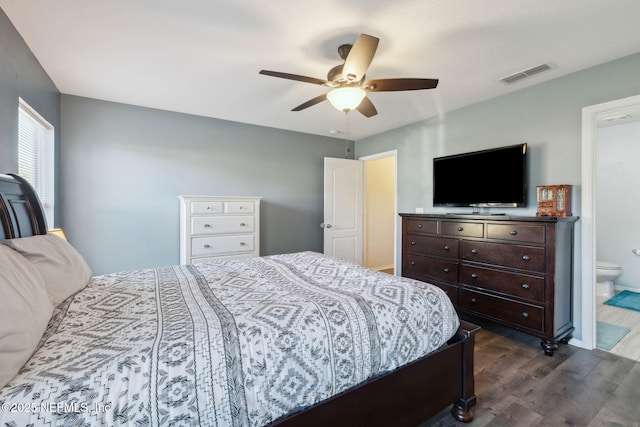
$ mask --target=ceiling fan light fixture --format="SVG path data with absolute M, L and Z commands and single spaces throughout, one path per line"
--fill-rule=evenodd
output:
M 366 95 L 366 92 L 362 89 L 358 87 L 343 87 L 341 88 L 337 88 L 332 90 L 327 93 L 326 97 L 335 108 L 341 111 L 348 112 L 358 107 Z

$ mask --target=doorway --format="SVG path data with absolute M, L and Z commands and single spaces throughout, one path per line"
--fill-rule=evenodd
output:
M 640 108 L 640 95 L 583 108 L 582 121 L 582 210 L 581 214 L 582 232 L 582 339 L 581 346 L 592 349 L 596 347 L 596 323 L 598 312 L 595 307 L 601 302 L 596 299 L 595 272 L 597 249 L 596 233 L 598 220 L 597 213 L 597 174 L 598 124 L 601 119 L 617 115 L 623 115 L 631 109 Z
M 393 150 L 359 158 L 364 164 L 364 239 L 363 244 L 364 252 L 363 265 L 368 268 L 392 274 L 396 273 L 396 260 L 397 206 L 396 190 L 397 184 L 396 180 L 397 151 Z
M 397 150 L 362 157 L 356 160 L 332 158 L 325 158 L 324 173 L 324 219 L 320 225 L 324 230 L 324 254 L 340 257 L 372 269 L 392 274 L 397 274 L 397 258 L 396 241 L 399 218 L 397 211 Z

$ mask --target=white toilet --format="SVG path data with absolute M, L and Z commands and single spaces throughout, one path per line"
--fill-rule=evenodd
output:
M 614 296 L 614 282 L 621 273 L 621 266 L 613 263 L 598 261 L 596 263 L 596 295 L 603 297 L 610 297 Z

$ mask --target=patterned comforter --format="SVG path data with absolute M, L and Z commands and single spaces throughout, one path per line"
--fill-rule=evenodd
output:
M 160 268 L 96 276 L 86 288 L 58 306 L 38 349 L 16 377 L 0 391 L 0 425 L 107 425 L 156 426 L 161 425 L 262 426 L 290 412 L 327 398 L 369 378 L 398 367 L 437 349 L 452 337 L 460 324 L 450 301 L 439 287 L 372 271 L 338 259 L 310 252 Z

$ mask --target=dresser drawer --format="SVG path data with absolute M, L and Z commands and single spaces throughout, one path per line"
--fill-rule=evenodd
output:
M 416 232 L 428 233 L 437 234 L 437 220 L 431 220 L 415 219 L 411 218 L 405 220 L 405 232 L 409 233 Z
M 541 272 L 545 272 L 545 249 L 540 247 L 510 244 L 492 243 L 463 240 L 461 244 L 461 255 L 463 259 L 476 262 L 485 263 L 532 271 Z
M 208 256 L 204 257 L 192 258 L 192 263 L 194 264 L 212 261 L 228 260 L 245 259 L 254 257 L 253 253 L 238 253 L 236 254 L 228 255 Z
M 250 201 L 230 201 L 225 203 L 225 213 L 235 214 L 250 213 L 254 213 L 254 203 Z
M 423 268 L 424 262 L 422 256 L 409 253 L 405 253 L 403 257 L 403 267 L 402 269 L 403 275 L 406 274 L 411 276 L 415 275 L 419 275 L 423 274 Z
M 201 214 L 214 214 L 223 213 L 223 206 L 224 206 L 223 202 L 215 201 L 195 201 L 191 203 L 191 210 L 190 208 L 191 213 L 196 215 Z
M 483 237 L 484 227 L 484 223 L 457 222 L 443 221 L 441 224 L 441 234 L 445 235 L 449 235 L 465 237 Z
M 436 258 L 424 257 L 422 261 L 423 265 L 421 269 L 421 274 L 440 280 L 453 283 L 458 281 L 458 271 L 459 261 L 449 261 Z
M 238 252 L 253 251 L 254 247 L 254 235 L 233 235 L 231 236 L 223 236 L 197 237 L 193 238 L 191 243 L 192 245 L 191 250 L 192 256 L 203 256 L 219 254 L 230 252 Z
M 230 215 L 228 216 L 220 216 L 210 217 L 204 216 L 191 218 L 191 234 L 196 235 L 217 234 L 226 233 L 224 234 L 243 232 L 254 232 L 254 216 L 240 216 Z
M 509 300 L 466 289 L 459 289 L 459 296 L 460 306 L 468 311 L 477 313 L 487 317 L 495 319 L 537 332 L 544 332 L 544 309 L 541 307 Z
M 445 291 L 445 292 L 453 304 L 455 306 L 459 305 L 458 287 L 454 285 L 444 284 L 444 283 L 437 282 L 432 284 L 440 288 Z
M 478 287 L 522 298 L 537 302 L 544 302 L 544 287 L 545 281 L 542 277 L 491 269 L 466 265 L 460 265 L 460 283 L 468 285 Z
M 423 254 L 457 259 L 459 255 L 459 240 L 456 239 L 416 235 L 406 235 L 405 243 L 405 251 L 410 252 L 418 252 Z
M 413 277 L 414 275 L 427 276 L 431 277 L 435 279 L 453 283 L 457 282 L 458 278 L 458 261 L 449 261 L 441 259 L 421 256 L 412 254 L 405 254 L 403 264 L 403 274 Z
M 492 239 L 514 240 L 523 242 L 544 243 L 545 241 L 545 227 L 542 225 L 507 224 L 506 224 L 487 224 L 487 238 Z

